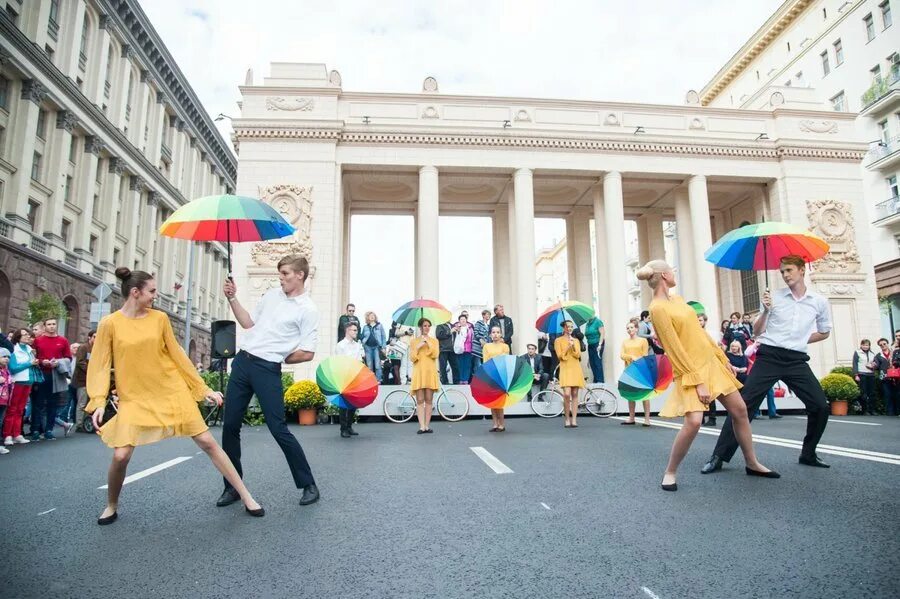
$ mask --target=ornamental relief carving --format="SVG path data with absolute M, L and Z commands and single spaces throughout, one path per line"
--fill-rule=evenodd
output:
M 295 98 L 273 97 L 266 97 L 266 109 L 269 111 L 313 111 L 316 101 L 312 98 Z
M 817 288 L 818 292 L 827 296 L 841 295 L 846 296 L 861 295 L 865 292 L 865 288 L 863 285 L 851 283 L 818 283 Z
M 255 243 L 251 246 L 250 255 L 252 263 L 257 266 L 274 267 L 282 257 L 292 254 L 304 256 L 312 264 L 313 247 L 311 240 L 312 204 L 311 193 L 313 188 L 287 184 L 279 184 L 260 189 L 259 197 L 277 211 L 289 223 L 297 229 L 293 235 L 279 240 L 273 240 Z M 315 268 L 311 266 L 310 277 L 314 276 Z
M 799 124 L 799 129 L 804 132 L 821 133 L 835 134 L 838 133 L 838 126 L 835 121 L 821 120 L 801 120 Z
M 832 200 L 822 200 L 820 201 L 807 201 L 807 216 L 811 231 L 829 243 L 830 251 L 814 265 L 815 271 L 819 273 L 834 273 L 838 274 L 857 273 L 860 269 L 860 259 L 855 239 L 855 231 L 852 208 L 851 204 Z

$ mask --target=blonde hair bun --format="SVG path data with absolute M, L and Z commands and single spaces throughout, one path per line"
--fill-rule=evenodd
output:
M 635 274 L 637 279 L 644 281 L 649 280 L 653 276 L 654 272 L 653 268 L 647 265 L 645 265 L 637 270 Z

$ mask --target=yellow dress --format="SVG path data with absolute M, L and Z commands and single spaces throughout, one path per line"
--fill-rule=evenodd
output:
M 151 309 L 145 317 L 132 319 L 118 311 L 104 318 L 100 323 L 92 350 L 87 375 L 87 390 L 90 400 L 86 408 L 89 413 L 105 406 L 110 388 L 111 369 L 115 367 L 115 382 L 118 399 L 118 413 L 101 428 L 100 434 L 104 443 L 112 448 L 148 444 L 173 436 L 194 436 L 208 430 L 197 405 L 210 391 L 179 344 L 166 313 Z
M 636 360 L 648 355 L 649 349 L 649 344 L 646 338 L 636 336 L 635 338 L 631 339 L 630 338 L 623 341 L 620 357 L 625 363 L 626 367 Z
M 483 345 L 483 362 L 487 362 L 488 360 L 501 355 L 508 355 L 510 352 L 509 347 L 505 342 L 493 342 Z
M 575 343 L 570 346 L 568 340 L 564 334 L 555 340 L 554 345 L 554 349 L 559 362 L 559 382 L 561 387 L 584 387 L 584 375 L 580 361 L 581 353 L 579 340 L 573 338 Z
M 439 355 L 439 344 L 436 338 L 428 336 L 424 337 L 427 343 L 426 347 L 418 347 L 423 336 L 418 336 L 411 340 L 409 347 L 409 356 L 413 363 L 411 389 L 412 393 L 420 389 L 430 389 L 437 390 L 439 386 L 437 359 Z
M 656 334 L 672 365 L 674 374 L 674 388 L 659 415 L 668 418 L 683 416 L 686 412 L 705 411 L 709 408 L 700 401 L 695 387 L 702 382 L 706 385 L 713 399 L 740 389 L 742 385 L 734 376 L 726 356 L 700 325 L 694 310 L 680 296 L 672 296 L 669 301 L 656 299 L 649 306 L 651 320 Z

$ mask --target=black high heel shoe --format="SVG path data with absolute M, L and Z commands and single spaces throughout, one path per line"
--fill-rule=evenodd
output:
M 677 491 L 677 483 L 674 483 L 670 484 L 661 484 L 661 488 L 665 491 L 669 491 L 673 492 Z
M 265 511 L 263 507 L 259 507 L 258 509 L 251 509 L 245 506 L 245 509 L 247 513 L 254 517 L 262 517 L 265 515 Z
M 116 521 L 118 516 L 116 510 L 110 516 L 98 518 L 97 523 L 98 525 L 102 526 L 111 524 Z

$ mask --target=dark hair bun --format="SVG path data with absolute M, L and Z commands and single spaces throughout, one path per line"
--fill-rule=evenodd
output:
M 115 275 L 119 280 L 126 281 L 132 276 L 132 272 L 129 268 L 125 267 L 118 267 L 115 271 Z

